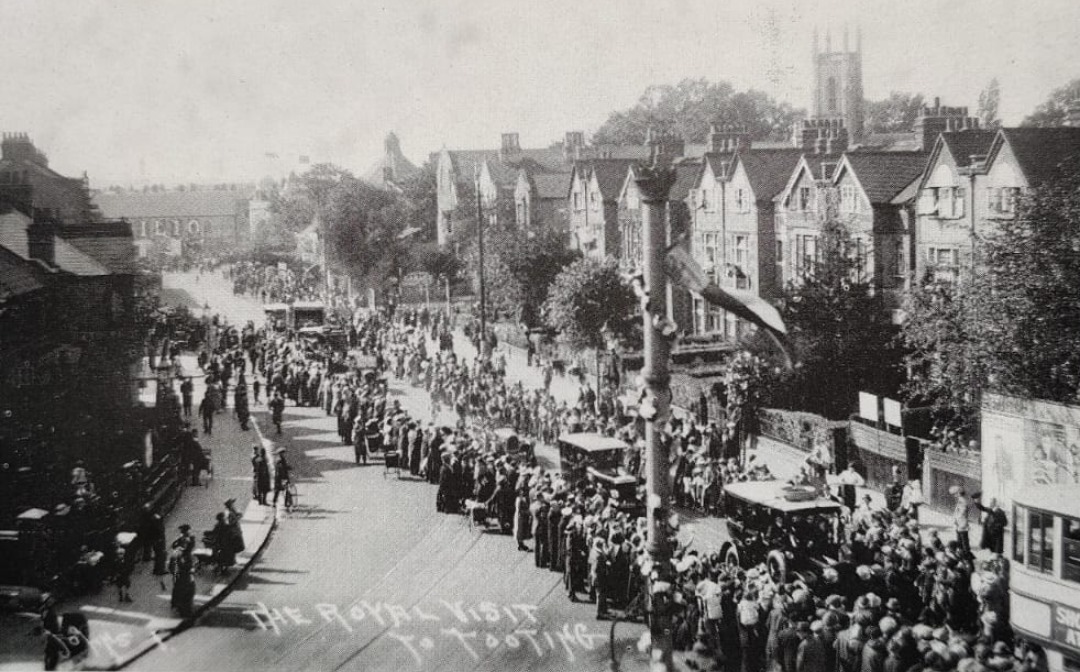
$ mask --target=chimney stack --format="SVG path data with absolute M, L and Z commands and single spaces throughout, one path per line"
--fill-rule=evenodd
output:
M 707 152 L 711 153 L 744 151 L 751 149 L 751 138 L 743 126 L 737 124 L 721 123 L 711 123 L 707 146 Z
M 935 97 L 933 107 L 924 106 L 919 117 L 916 119 L 913 131 L 922 151 L 930 151 L 938 136 L 944 132 L 955 132 L 967 129 L 979 129 L 979 122 L 977 118 L 968 116 L 968 107 L 957 107 L 941 106 L 939 97 Z
M 518 133 L 503 133 L 501 137 L 501 146 L 499 154 L 500 161 L 505 162 L 512 162 L 520 158 L 521 152 Z
M 563 148 L 565 160 L 570 161 L 576 160 L 581 154 L 581 150 L 585 145 L 583 131 L 569 131 L 565 133 L 565 138 Z

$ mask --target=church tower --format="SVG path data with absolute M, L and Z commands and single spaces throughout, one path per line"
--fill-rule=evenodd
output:
M 845 26 L 843 33 L 842 51 L 833 51 L 831 32 L 826 30 L 824 50 L 819 50 L 818 32 L 815 27 L 813 37 L 814 88 L 811 109 L 812 119 L 823 120 L 842 119 L 841 126 L 847 129 L 850 143 L 855 144 L 863 140 L 864 110 L 861 59 L 861 30 L 856 27 L 855 47 L 853 51 L 849 50 L 848 30 Z

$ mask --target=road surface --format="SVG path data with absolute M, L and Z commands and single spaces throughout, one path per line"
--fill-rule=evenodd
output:
M 254 413 L 266 437 L 287 448 L 300 494 L 298 508 L 282 520 L 263 555 L 224 603 L 196 626 L 131 665 L 135 670 L 421 670 L 609 670 L 609 621 L 595 621 L 595 605 L 570 602 L 562 587 L 562 574 L 535 568 L 531 553 L 519 552 L 512 538 L 471 528 L 464 517 L 435 512 L 435 487 L 421 481 L 386 473 L 380 461 L 357 467 L 350 447 L 338 444 L 335 421 L 318 409 L 286 407 L 283 436 L 276 436 L 262 405 Z M 165 284 L 239 323 L 257 316 L 258 305 L 232 296 L 221 276 L 205 276 L 196 284 L 190 274 L 168 276 Z M 646 659 L 633 647 L 644 629 L 640 624 L 619 624 L 616 643 L 626 669 L 644 669 Z M 426 400 L 423 393 L 397 385 L 391 388 L 411 408 L 422 409 Z

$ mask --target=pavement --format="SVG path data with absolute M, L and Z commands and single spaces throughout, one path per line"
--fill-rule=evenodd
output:
M 644 631 L 642 624 L 596 622 L 594 604 L 569 601 L 562 586 L 562 575 L 534 567 L 532 554 L 517 551 L 512 539 L 473 527 L 465 517 L 435 512 L 435 487 L 407 475 L 387 470 L 379 459 L 357 466 L 351 447 L 340 444 L 335 421 L 319 409 L 287 406 L 282 435 L 267 435 L 274 445 L 286 448 L 300 492 L 299 506 L 272 519 L 274 539 L 227 589 L 228 594 L 187 628 L 169 631 L 175 636 L 131 661 L 130 670 L 259 670 L 335 669 L 344 670 L 607 670 L 614 650 L 624 670 L 647 670 L 649 659 L 634 646 Z M 232 323 L 247 321 L 259 308 L 244 297 L 233 297 L 226 281 L 216 277 L 180 276 L 168 282 L 194 300 L 228 316 Z M 717 548 L 726 535 L 723 519 L 683 512 L 683 535 L 699 549 Z M 431 416 L 426 393 L 391 380 L 391 394 L 420 419 Z M 246 494 L 250 488 L 247 439 L 241 440 L 232 477 Z M 780 472 L 799 460 L 766 443 L 757 450 Z M 510 379 L 538 385 L 537 370 L 516 365 L 510 351 Z M 188 514 L 192 519 L 209 520 L 227 493 L 211 497 L 204 512 Z M 553 382 L 555 395 L 576 400 L 576 381 Z M 263 432 L 273 432 L 265 406 L 254 406 L 253 419 Z M 541 458 L 557 464 L 557 457 L 545 447 Z M 458 334 L 457 352 L 468 355 L 467 345 Z M 224 481 L 219 461 L 215 481 Z
M 202 478 L 203 485 L 186 487 L 175 507 L 165 518 L 167 544 L 179 536 L 178 525 L 188 522 L 199 540 L 203 531 L 212 528 L 216 513 L 223 511 L 225 499 L 235 498 L 243 516 L 240 524 L 246 545 L 231 572 L 221 576 L 211 568 L 204 568 L 196 576 L 195 614 L 183 620 L 170 608 L 172 577 L 153 575 L 153 562 L 136 562 L 130 593 L 133 602 L 121 603 L 113 586 L 107 584 L 94 594 L 66 599 L 58 603 L 58 613 L 81 612 L 89 619 L 90 638 L 87 654 L 65 662 L 63 666 L 84 669 L 113 669 L 124 666 L 158 645 L 165 647 L 171 638 L 189 627 L 205 613 L 220 603 L 269 541 L 277 519 L 273 510 L 251 501 L 250 446 L 257 441 L 270 445 L 255 431 L 243 432 L 228 409 L 217 415 L 213 435 L 200 435 L 201 444 L 211 449 L 214 468 L 213 479 Z M 44 639 L 34 631 L 41 621 L 37 613 L 0 614 L 0 670 L 38 668 L 42 662 Z M 184 375 L 194 375 L 196 407 L 205 385 L 192 355 L 181 357 Z

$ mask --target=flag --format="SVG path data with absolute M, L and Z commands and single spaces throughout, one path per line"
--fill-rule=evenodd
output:
M 708 280 L 703 270 L 684 248 L 677 245 L 671 247 L 665 255 L 665 271 L 669 280 L 675 284 L 700 295 L 708 303 L 728 311 L 764 329 L 779 347 L 789 369 L 793 364 L 793 348 L 787 336 L 787 330 L 779 313 L 776 308 L 756 295 L 748 291 L 722 288 Z

